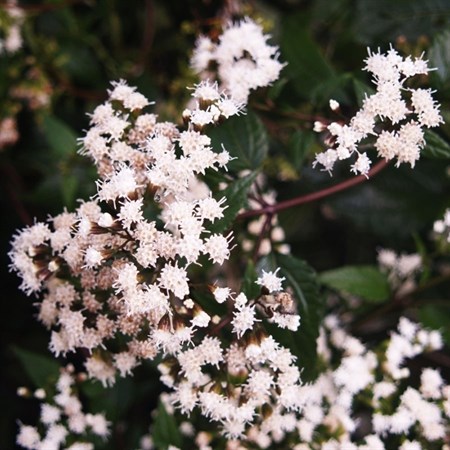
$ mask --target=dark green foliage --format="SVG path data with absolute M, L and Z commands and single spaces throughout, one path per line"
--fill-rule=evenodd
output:
M 227 207 L 224 212 L 224 217 L 214 222 L 210 227 L 211 231 L 219 233 L 225 231 L 229 228 L 236 216 L 239 210 L 247 204 L 247 193 L 254 180 L 256 177 L 256 172 L 243 178 L 237 180 L 230 184 L 227 188 L 222 191 L 218 191 L 217 198 L 219 200 L 223 197 L 225 197 Z
M 156 417 L 153 425 L 152 434 L 151 433 L 155 445 L 158 450 L 167 450 L 170 444 L 179 447 L 181 446 L 182 438 L 178 425 L 173 415 L 168 414 L 162 402 L 160 402 L 156 413 Z
M 438 68 L 427 77 L 417 77 L 412 83 L 436 90 L 445 122 L 440 129 L 425 132 L 426 145 L 414 170 L 405 164 L 396 169 L 393 163 L 371 179 L 352 188 L 282 212 L 278 217 L 291 247 L 291 256 L 273 252 L 259 259 L 235 249 L 225 275 L 211 264 L 190 269 L 203 282 L 214 284 L 221 276 L 254 300 L 262 291 L 255 281 L 262 270 L 280 269 L 284 287 L 295 297 L 302 326 L 294 333 L 263 321 L 265 328 L 295 355 L 305 382 L 317 377 L 316 339 L 326 311 L 343 311 L 350 296 L 361 299 L 361 307 L 353 311 L 355 322 L 370 323 L 374 316 L 379 327 L 373 340 L 383 340 L 400 315 L 407 315 L 430 327 L 442 330 L 446 345 L 450 345 L 449 255 L 433 244 L 432 226 L 450 204 L 449 162 L 450 158 L 450 3 L 446 0 L 318 0 L 310 2 L 281 0 L 273 2 L 241 2 L 244 12 L 258 18 L 272 36 L 270 43 L 280 47 L 280 60 L 287 63 L 278 82 L 252 94 L 245 113 L 207 131 L 216 153 L 225 148 L 233 158 L 226 173 L 209 171 L 204 179 L 216 188 L 223 180 L 230 183 L 226 189 L 213 193 L 217 199 L 226 198 L 224 217 L 209 228 L 216 233 L 232 231 L 237 245 L 246 237 L 248 221 L 237 217 L 240 211 L 248 208 L 248 193 L 260 173 L 266 176 L 264 183 L 276 192 L 276 203 L 333 186 L 351 177 L 346 161 L 337 165 L 333 177 L 310 167 L 315 153 L 328 147 L 327 134 L 312 132 L 315 120 L 346 122 L 374 89 L 368 74 L 362 71 L 368 48 L 387 50 L 391 44 L 403 54 L 419 55 L 425 51 L 430 67 Z M 0 118 L 15 117 L 20 137 L 16 144 L 0 149 L 3 253 L 2 280 L 4 291 L 2 316 L 7 324 L 2 329 L 0 403 L 15 405 L 5 409 L 0 420 L 0 448 L 13 448 L 17 419 L 26 416 L 28 406 L 15 401 L 15 390 L 27 381 L 34 388 L 48 386 L 58 377 L 60 363 L 47 355 L 47 330 L 30 327 L 31 303 L 17 292 L 17 278 L 8 272 L 6 255 L 13 230 L 76 206 L 77 199 L 88 200 L 95 192 L 96 174 L 90 161 L 78 154 L 78 140 L 89 126 L 89 113 L 104 100 L 111 81 L 123 78 L 157 104 L 148 109 L 162 119 L 181 123 L 181 114 L 191 96 L 186 88 L 199 81 L 189 68 L 189 56 L 198 33 L 216 37 L 226 1 L 140 1 L 49 1 L 23 3 L 27 10 L 24 50 L 17 55 L 0 54 Z M 162 390 L 155 361 L 138 368 L 135 376 L 117 380 L 115 387 L 104 389 L 99 382 L 85 381 L 81 388 L 82 398 L 93 412 L 105 411 L 108 419 L 114 422 L 111 442 L 98 444 L 98 448 L 122 450 L 139 447 L 138 437 L 150 428 L 156 449 L 166 450 L 169 445 L 194 448 L 179 432 L 179 417 L 169 414 L 158 397 Z M 388 286 L 387 277 L 376 268 L 376 255 L 379 248 L 392 248 L 401 253 L 421 252 L 425 264 L 413 290 L 400 297 Z M 228 304 L 216 304 L 206 287 L 191 287 L 192 298 L 211 313 L 226 316 Z M 37 108 L 29 98 L 16 96 L 22 88 L 48 93 L 48 101 Z M 70 355 L 69 360 L 82 370 L 82 354 Z M 341 107 L 336 113 L 329 109 L 329 98 L 339 100 Z M 380 320 L 376 313 L 385 307 L 387 311 Z M 330 295 L 336 300 L 332 306 L 325 304 Z M 262 3 L 264 13 L 253 8 Z
M 212 140 L 213 146 L 219 152 L 222 146 L 228 151 L 234 159 L 228 166 L 229 170 L 238 171 L 247 169 L 254 170 L 259 168 L 268 152 L 268 139 L 267 132 L 261 121 L 257 115 L 251 111 L 247 111 L 247 113 L 227 120 L 224 124 L 212 129 L 209 134 Z
M 324 298 L 320 293 L 316 275 L 312 268 L 305 262 L 292 256 L 274 253 L 261 261 L 261 269 L 270 270 L 280 269 L 278 276 L 285 277 L 284 288 L 291 288 L 297 303 L 298 313 L 301 319 L 300 329 L 296 333 L 280 330 L 276 325 L 267 324 L 269 332 L 283 345 L 289 348 L 297 358 L 297 363 L 302 369 L 302 379 L 306 381 L 314 379 L 317 374 L 316 357 L 316 341 L 324 312 Z
M 386 275 L 380 272 L 376 266 L 346 266 L 336 269 L 322 272 L 319 277 L 320 282 L 327 286 L 340 292 L 350 294 L 359 297 L 370 302 L 382 302 L 388 299 L 390 294 L 390 289 Z
M 56 381 L 59 375 L 60 366 L 52 356 L 48 355 L 44 355 L 15 347 L 13 350 L 15 354 L 20 361 L 24 369 L 35 388 L 44 388 L 50 385 Z

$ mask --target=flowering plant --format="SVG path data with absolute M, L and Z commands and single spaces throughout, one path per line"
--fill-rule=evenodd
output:
M 431 55 L 405 56 L 391 45 L 385 52 L 369 50 L 362 68 L 371 74 L 376 90 L 354 78 L 360 110 L 307 33 L 300 33 L 301 46 L 293 42 L 299 16 L 282 16 L 284 26 L 279 47 L 255 11 L 249 15 L 228 5 L 196 40 L 190 58 L 186 93 L 165 109 L 123 78 L 110 82 L 106 100 L 91 106 L 85 130 L 77 140 L 68 126 L 44 109 L 36 113 L 37 126 L 45 129 L 50 146 L 76 145 L 80 154 L 64 160 L 86 172 L 82 157 L 95 167 L 90 194 L 75 203 L 64 183 L 69 208 L 15 232 L 9 252 L 10 269 L 21 277 L 20 290 L 36 297 L 37 318 L 48 332 L 48 348 L 58 363 L 20 349 L 14 350 L 35 383 L 35 390 L 20 386 L 18 395 L 35 398 L 39 406 L 34 425 L 19 421 L 16 444 L 27 449 L 78 449 L 111 448 L 111 436 L 121 435 L 117 448 L 210 448 L 379 449 L 447 448 L 450 423 L 450 389 L 445 380 L 445 338 L 436 328 L 446 323 L 427 319 L 426 308 L 436 311 L 423 292 L 439 296 L 448 284 L 448 211 L 442 198 L 414 228 L 415 214 L 404 214 L 413 222 L 400 232 L 404 243 L 415 237 L 416 253 L 405 254 L 388 236 L 400 225 L 385 218 L 388 208 L 384 203 L 368 217 L 383 222 L 380 229 L 364 222 L 342 198 L 314 212 L 332 223 L 338 214 L 371 231 L 381 245 L 368 245 L 366 263 L 329 264 L 308 248 L 300 232 L 314 236 L 309 217 L 296 208 L 364 183 L 347 201 L 364 201 L 357 209 L 370 208 L 378 203 L 373 178 L 402 181 L 423 193 L 427 182 L 443 193 L 449 182 L 433 164 L 426 180 L 416 186 L 407 180 L 424 177 L 422 159 L 450 157 L 445 128 L 441 134 L 430 129 L 445 125 L 446 108 L 435 99 L 439 93 L 421 85 L 431 81 L 438 45 L 431 48 Z M 126 414 L 152 386 L 145 408 L 149 419 L 145 430 L 126 421 Z M 106 395 L 120 395 L 127 388 L 122 415 L 101 399 Z M 27 16 L 13 3 L 9 7 L 16 36 Z M 344 159 L 353 159 L 352 177 L 341 182 L 337 168 Z M 416 356 L 432 354 L 440 368 L 417 363 Z M 305 79 L 307 63 L 315 63 L 320 81 Z M 324 245 L 322 226 L 313 245 Z M 309 256 L 318 263 L 318 274 L 307 261 Z M 328 85 L 330 100 L 321 96 Z

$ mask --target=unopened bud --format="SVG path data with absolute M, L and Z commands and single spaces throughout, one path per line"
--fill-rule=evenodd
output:
M 44 389 L 40 388 L 41 389 L 37 389 L 34 393 L 34 397 L 38 399 L 44 399 L 46 397 L 46 393 Z
M 340 107 L 339 103 L 335 100 L 334 99 L 330 99 L 329 101 L 329 105 L 332 111 L 337 111 Z
M 59 262 L 55 260 L 52 260 L 48 265 L 48 270 L 52 272 L 56 272 L 59 268 Z
M 185 109 L 182 113 L 182 118 L 185 125 L 187 125 L 189 123 L 191 115 L 191 110 L 187 109 Z
M 17 395 L 21 397 L 29 397 L 31 393 L 30 392 L 28 388 L 24 387 L 18 387 L 17 390 Z
M 328 127 L 323 122 L 319 121 L 315 121 L 314 123 L 313 130 L 314 131 L 318 133 L 322 132 Z

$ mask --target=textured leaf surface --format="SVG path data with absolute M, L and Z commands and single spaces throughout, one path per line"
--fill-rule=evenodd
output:
M 398 0 L 394 1 L 388 0 L 358 0 L 356 3 L 356 13 L 354 27 L 355 33 L 360 40 L 365 43 L 370 43 L 378 40 L 382 40 L 386 42 L 393 42 L 399 35 L 403 35 L 409 40 L 415 41 L 420 35 L 427 35 L 439 28 L 445 28 L 449 22 L 450 4 L 445 0 Z
M 376 266 L 345 266 L 340 268 L 323 272 L 319 276 L 319 280 L 324 284 L 338 291 L 358 296 L 366 300 L 373 302 L 381 302 L 387 299 L 390 294 L 389 286 L 386 275 L 380 272 Z
M 252 260 L 249 260 L 246 269 L 242 286 L 241 287 L 242 292 L 250 299 L 255 298 L 259 295 L 261 291 L 261 287 L 255 283 L 258 277 L 256 270 L 255 265 Z
M 181 435 L 174 417 L 168 414 L 162 402 L 160 402 L 157 411 L 156 417 L 152 429 L 152 438 L 157 449 L 166 450 L 171 445 L 181 448 Z
M 247 204 L 247 194 L 250 187 L 255 179 L 257 174 L 253 173 L 232 183 L 225 189 L 217 193 L 216 198 L 220 200 L 222 197 L 226 197 L 226 203 L 227 207 L 224 211 L 224 218 L 217 220 L 208 228 L 213 232 L 219 233 L 224 231 L 229 228 L 240 210 Z
M 273 270 L 280 268 L 278 275 L 287 278 L 283 283 L 284 288 L 290 286 L 297 301 L 298 313 L 301 318 L 300 328 L 295 332 L 284 330 L 272 324 L 267 324 L 268 329 L 278 342 L 289 348 L 297 358 L 297 363 L 302 369 L 302 379 L 306 381 L 314 379 L 316 375 L 316 341 L 323 316 L 323 299 L 320 293 L 316 275 L 312 268 L 305 262 L 290 255 L 273 254 L 262 261 L 261 268 Z
M 335 72 L 322 55 L 320 48 L 312 39 L 306 27 L 301 16 L 295 16 L 285 18 L 282 26 L 281 45 L 281 52 L 284 60 L 289 62 L 285 69 L 286 73 L 290 76 L 294 88 L 300 96 L 310 99 L 313 98 L 319 93 L 319 89 L 328 84 L 329 89 L 332 90 L 329 85 L 335 78 Z
M 367 183 L 336 195 L 327 199 L 326 203 L 339 218 L 350 221 L 360 229 L 372 232 L 378 236 L 391 239 L 404 238 L 429 226 L 446 206 L 448 195 L 449 183 L 444 164 L 440 161 L 422 158 L 413 169 L 404 164 L 397 168 L 390 166 Z
M 450 30 L 446 30 L 435 37 L 432 45 L 427 54 L 430 66 L 436 68 L 437 70 L 431 74 L 433 78 L 436 77 L 443 82 L 450 82 Z
M 217 151 L 220 151 L 222 144 L 234 159 L 228 165 L 229 169 L 233 171 L 238 171 L 248 169 L 254 170 L 259 167 L 267 154 L 269 146 L 267 133 L 263 124 L 257 115 L 249 110 L 247 114 L 231 118 L 219 127 L 211 129 L 208 133 L 212 140 L 213 146 Z
M 421 152 L 421 156 L 422 155 L 429 158 L 440 159 L 446 159 L 450 158 L 450 147 L 449 143 L 442 138 L 436 133 L 430 130 L 426 130 L 425 133 L 426 146 L 424 148 Z

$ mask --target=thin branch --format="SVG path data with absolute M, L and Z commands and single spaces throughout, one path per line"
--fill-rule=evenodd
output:
M 274 109 L 275 106 L 271 100 L 267 100 L 266 104 L 256 103 L 252 103 L 252 108 L 262 111 L 271 113 L 279 116 L 302 121 L 311 122 L 319 121 L 323 123 L 330 123 L 330 120 L 321 115 L 315 114 L 302 113 L 297 111 L 282 111 Z
M 133 74 L 138 77 L 144 70 L 148 61 L 152 49 L 154 38 L 155 28 L 154 9 L 153 0 L 145 0 L 144 17 L 144 27 L 143 31 L 141 47 L 139 57 L 135 67 L 134 66 Z
M 359 184 L 368 180 L 369 177 L 373 176 L 385 168 L 389 164 L 385 159 L 379 162 L 368 172 L 367 177 L 363 175 L 356 176 L 352 178 L 325 189 L 301 196 L 272 205 L 269 205 L 260 209 L 247 211 L 238 215 L 236 219 L 243 219 L 264 214 L 275 214 L 282 210 L 321 199 Z

